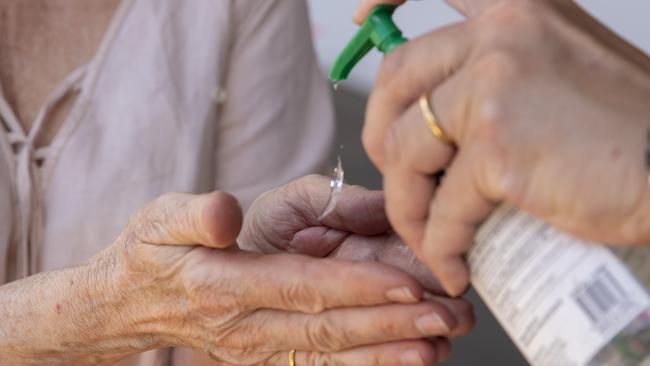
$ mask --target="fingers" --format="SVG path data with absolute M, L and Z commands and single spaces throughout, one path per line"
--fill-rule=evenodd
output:
M 373 163 L 383 172 L 386 155 L 384 150 L 386 138 L 393 122 L 397 120 L 406 110 L 415 104 L 421 95 L 428 94 L 457 70 L 471 54 L 471 39 L 473 35 L 473 24 L 465 22 L 440 29 L 401 46 L 386 57 L 383 62 L 374 88 L 367 106 L 363 137 L 364 146 Z M 448 134 L 454 137 L 454 126 L 446 126 Z
M 472 244 L 475 231 L 482 220 L 488 215 L 499 196 L 490 190 L 498 189 L 489 184 L 498 173 L 486 171 L 479 163 L 484 155 L 478 145 L 464 146 L 460 156 L 454 156 L 455 152 L 449 145 L 436 138 L 427 127 L 418 106 L 414 104 L 391 127 L 386 142 L 384 165 L 384 183 L 387 211 L 394 228 L 438 279 L 447 293 L 457 295 L 464 291 L 470 279 L 463 256 Z M 466 75 L 459 73 L 448 79 L 435 90 L 432 106 L 437 116 L 440 127 L 456 141 L 463 142 L 469 128 L 460 122 L 472 120 L 464 106 L 470 103 L 463 96 L 463 85 L 468 85 Z M 437 185 L 434 174 L 447 169 L 441 184 Z
M 318 313 L 331 308 L 384 304 L 393 302 L 412 303 L 418 302 L 422 294 L 422 288 L 415 280 L 399 270 L 379 263 L 355 262 L 327 259 L 316 259 L 304 256 L 285 254 L 258 256 L 234 252 L 228 253 L 220 252 L 209 265 L 216 273 L 214 278 L 221 278 L 217 283 L 207 285 L 218 286 L 220 292 L 237 300 L 238 304 L 251 309 L 267 308 L 308 313 Z M 196 287 L 200 293 L 205 293 L 205 283 L 199 278 Z M 230 282 L 237 286 L 225 286 Z M 229 296 L 226 291 L 232 291 Z
M 329 255 L 350 237 L 350 233 L 348 232 L 332 229 L 325 226 L 313 226 L 299 231 L 294 235 L 290 242 L 286 251 L 292 253 L 297 253 L 321 258 Z
M 421 249 L 421 258 L 438 278 L 449 295 L 456 296 L 464 292 L 469 283 L 469 272 L 463 256 L 471 247 L 475 233 L 479 225 L 489 214 L 496 204 L 489 198 L 494 196 L 477 186 L 477 175 L 479 171 L 477 159 L 473 158 L 482 154 L 472 153 L 472 147 L 468 147 L 457 156 L 442 181 L 430 206 L 425 235 Z
M 436 294 L 443 294 L 444 292 L 439 282 L 432 273 L 416 256 L 412 250 L 409 249 L 397 235 L 393 235 L 382 248 L 376 261 L 393 266 L 402 270 L 415 278 L 428 292 Z
M 438 294 L 443 294 L 444 292 L 438 281 L 427 267 L 422 262 L 417 259 L 415 255 L 396 234 L 392 233 L 381 236 L 369 237 L 354 235 L 349 236 L 342 245 L 329 255 L 333 258 L 356 261 L 376 261 L 400 269 L 414 278 L 421 284 L 426 291 Z
M 473 306 L 471 303 L 465 300 L 451 298 L 444 296 L 433 295 L 425 291 L 422 298 L 439 303 L 445 306 L 450 312 L 457 322 L 457 326 L 451 330 L 449 337 L 453 338 L 467 334 L 472 330 L 475 325 L 476 321 Z
M 343 366 L 393 366 L 397 365 L 410 366 L 430 366 L 447 358 L 450 350 L 445 340 L 437 340 L 431 343 L 421 340 L 414 340 L 360 347 L 345 351 L 332 353 L 322 352 L 296 351 L 294 364 L 302 366 L 318 366 L 322 365 Z M 273 355 L 270 365 L 288 366 L 288 352 L 281 352 Z
M 318 218 L 326 207 L 330 192 L 330 181 L 328 177 L 317 175 L 311 175 L 294 181 L 284 187 L 280 194 L 275 195 L 278 200 L 276 204 L 280 207 L 288 207 L 292 209 L 289 215 L 300 216 L 310 226 L 325 226 L 337 230 L 364 235 L 377 235 L 390 230 L 390 225 L 385 214 L 383 193 L 379 191 L 372 191 L 360 186 L 345 185 L 340 194 L 339 199 L 334 211 L 319 223 Z
M 436 302 L 421 302 L 423 303 L 402 305 L 397 304 L 360 308 L 345 308 L 331 310 L 315 315 L 274 311 L 259 311 L 251 316 L 247 321 L 258 326 L 258 337 L 265 340 L 265 345 L 271 350 L 291 348 L 324 352 L 338 352 L 362 346 L 404 340 L 443 336 L 449 336 L 458 323 L 446 307 Z
M 436 182 L 434 174 L 443 170 L 449 163 L 454 153 L 454 148 L 436 138 L 426 125 L 418 106 L 414 105 L 392 126 L 386 140 L 385 148 L 386 156 L 384 162 L 384 186 L 387 212 L 395 230 L 419 256 L 421 251 L 420 247 L 424 235 L 425 225 L 428 214 L 429 203 L 434 194 Z
M 258 198 L 247 214 L 245 227 L 240 238 L 240 244 L 252 246 L 266 253 L 289 252 L 299 253 L 319 257 L 325 256 L 338 246 L 351 233 L 368 236 L 381 234 L 391 230 L 384 208 L 384 201 L 382 192 L 368 190 L 362 187 L 345 185 L 339 195 L 339 199 L 334 211 L 319 221 L 320 217 L 327 205 L 330 194 L 330 180 L 326 177 L 318 175 L 310 175 L 293 181 L 285 186 L 268 192 Z
M 384 233 L 392 229 L 385 212 L 384 205 L 384 195 L 382 191 L 371 191 L 360 186 L 348 186 L 343 187 L 337 206 L 333 212 L 322 220 L 323 224 L 328 226 L 360 235 L 375 235 Z
M 405 342 L 394 343 L 383 345 L 377 345 L 362 347 L 346 351 L 331 354 L 315 352 L 299 352 L 297 360 L 304 360 L 306 365 L 317 365 L 330 364 L 334 365 L 383 366 L 392 366 L 396 365 L 413 366 L 429 366 L 435 363 L 445 355 L 436 355 L 436 348 L 424 341 L 403 341 Z M 332 363 L 323 363 L 324 360 L 330 360 Z
M 362 0 L 357 8 L 356 12 L 354 14 L 353 18 L 354 22 L 360 25 L 367 17 L 372 9 L 376 6 L 380 4 L 385 4 L 398 5 L 402 4 L 407 0 Z
M 224 248 L 233 244 L 241 228 L 242 222 L 242 211 L 236 199 L 227 193 L 219 192 L 214 192 L 208 194 L 198 195 L 179 193 L 166 194 L 158 198 L 140 210 L 130 219 L 128 227 L 131 233 L 144 243 L 167 245 L 202 245 L 215 248 Z

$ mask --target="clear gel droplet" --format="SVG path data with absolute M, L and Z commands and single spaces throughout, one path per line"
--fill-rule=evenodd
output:
M 336 81 L 332 83 L 332 86 L 334 90 L 338 90 L 339 84 L 340 86 L 340 81 Z
M 318 221 L 322 221 L 326 217 L 333 212 L 336 207 L 344 182 L 344 172 L 340 156 L 337 156 L 337 165 L 334 169 L 333 173 L 331 177 L 330 186 L 330 194 L 327 205 L 323 212 L 318 219 Z

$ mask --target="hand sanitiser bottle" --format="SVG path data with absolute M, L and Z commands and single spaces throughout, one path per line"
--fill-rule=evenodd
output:
M 650 365 L 650 297 L 647 290 L 650 286 L 650 251 L 649 247 L 612 249 L 596 243 L 588 243 L 569 236 L 530 216 L 511 207 L 502 206 L 493 213 L 481 227 L 475 239 L 475 244 L 468 256 L 473 286 L 531 364 L 543 366 L 560 365 Z
M 529 362 L 536 366 L 623 366 L 650 365 L 650 246 L 635 248 L 614 248 L 573 238 L 512 207 L 505 205 L 499 208 L 482 224 L 468 257 L 473 286 Z M 344 80 L 359 60 L 375 47 L 385 54 L 407 41 L 391 19 L 395 6 L 381 5 L 373 10 L 352 40 L 338 57 L 329 74 L 331 81 Z

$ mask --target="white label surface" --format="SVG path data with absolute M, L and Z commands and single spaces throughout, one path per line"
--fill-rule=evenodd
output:
M 578 240 L 560 232 L 522 212 L 503 206 L 494 213 L 481 228 L 476 238 L 476 243 L 468 258 L 472 273 L 472 284 L 530 363 L 537 366 L 586 365 L 596 353 L 630 322 L 650 305 L 650 296 L 620 260 L 604 246 Z

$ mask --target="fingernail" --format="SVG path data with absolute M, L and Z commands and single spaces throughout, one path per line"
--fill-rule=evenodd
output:
M 418 329 L 425 335 L 440 335 L 447 334 L 451 331 L 449 327 L 439 315 L 435 313 L 432 313 L 418 318 L 415 324 Z
M 404 366 L 425 366 L 424 361 L 417 350 L 409 350 L 405 352 L 404 352 L 401 357 L 401 365 Z
M 401 288 L 396 288 L 389 290 L 386 294 L 387 298 L 394 302 L 405 303 L 413 303 L 418 301 L 418 300 L 413 293 L 410 288 L 406 287 L 399 287 Z
M 446 292 L 452 297 L 458 297 L 466 291 L 469 285 L 469 272 L 466 263 L 461 259 L 457 258 L 446 263 L 444 273 L 444 279 L 441 281 Z
M 457 317 L 457 325 L 454 330 L 454 332 L 459 333 L 463 333 L 469 331 L 474 326 L 475 322 L 475 317 L 473 313 L 467 314 L 466 314 L 461 313 L 456 315 Z

